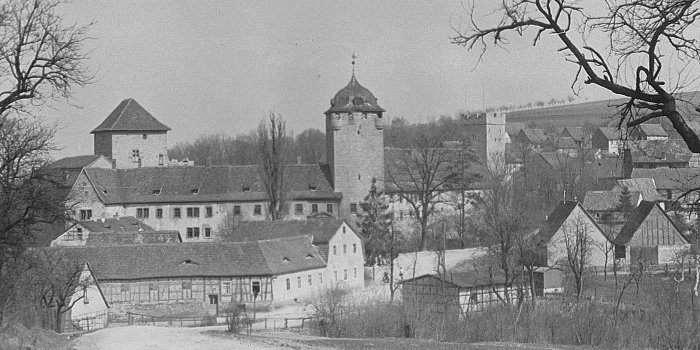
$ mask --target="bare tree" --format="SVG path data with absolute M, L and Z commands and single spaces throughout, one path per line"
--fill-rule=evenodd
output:
M 63 19 L 57 12 L 57 7 L 63 2 L 58 0 L 7 0 L 0 4 L 0 65 L 0 78 L 2 82 L 0 90 L 0 125 L 9 111 L 30 112 L 29 107 L 39 105 L 48 100 L 58 97 L 69 99 L 72 87 L 88 84 L 91 78 L 84 64 L 86 56 L 83 46 L 87 37 L 88 26 L 65 25 Z
M 476 205 L 480 212 L 481 222 L 480 226 L 482 233 L 480 234 L 482 243 L 488 247 L 489 253 L 485 260 L 488 265 L 489 278 L 493 291 L 503 303 L 511 303 L 510 291 L 517 279 L 522 276 L 522 254 L 524 246 L 523 238 L 530 226 L 529 220 L 526 213 L 526 209 L 521 197 L 515 192 L 514 174 L 504 169 L 490 169 L 487 181 L 487 188 Z M 495 287 L 503 284 L 503 295 L 499 294 Z
M 260 154 L 261 167 L 264 186 L 269 198 L 268 209 L 271 220 L 278 220 L 282 219 L 282 212 L 286 199 L 286 193 L 284 187 L 284 174 L 286 166 L 285 160 L 288 149 L 289 140 L 286 133 L 285 122 L 280 115 L 276 115 L 272 112 L 270 112 L 268 121 L 261 121 L 258 127 L 258 136 L 257 141 Z
M 419 250 L 426 250 L 429 221 L 436 211 L 436 206 L 446 201 L 444 194 L 450 189 L 449 185 L 455 174 L 450 150 L 442 147 L 441 143 L 430 137 L 422 136 L 416 139 L 412 147 L 405 149 L 395 149 L 389 155 L 388 180 L 399 200 L 408 204 L 411 208 L 420 226 Z
M 679 95 L 673 95 L 696 81 L 698 77 L 691 75 L 692 68 L 699 65 L 700 50 L 697 39 L 689 33 L 700 13 L 700 4 L 695 0 L 629 0 L 619 1 L 605 0 L 603 5 L 595 4 L 582 5 L 579 1 L 559 0 L 508 0 L 500 2 L 495 14 L 499 17 L 492 23 L 484 25 L 476 22 L 485 19 L 477 13 L 473 0 L 466 6 L 470 20 L 465 29 L 457 29 L 452 43 L 471 49 L 481 49 L 481 58 L 489 45 L 500 46 L 507 44 L 508 33 L 523 36 L 529 28 L 533 30 L 533 45 L 537 45 L 545 35 L 556 36 L 563 46 L 559 51 L 566 53 L 566 60 L 574 64 L 578 70 L 572 89 L 580 82 L 595 85 L 629 99 L 620 109 L 618 127 L 625 125 L 629 128 L 656 118 L 667 118 L 693 152 L 700 152 L 700 140 L 684 119 L 677 105 Z M 601 45 L 593 47 L 591 38 L 598 39 Z
M 580 218 L 576 218 L 572 223 L 565 223 L 562 227 L 561 244 L 564 249 L 563 268 L 571 272 L 575 282 L 577 302 L 579 300 L 583 290 L 583 277 L 590 267 L 591 263 L 591 258 L 594 249 L 599 249 L 603 250 L 604 248 L 598 247 L 596 242 L 592 238 L 588 226 L 585 221 Z

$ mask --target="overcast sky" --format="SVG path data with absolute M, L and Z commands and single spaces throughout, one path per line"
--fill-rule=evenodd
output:
M 528 40 L 514 40 L 508 51 L 496 49 L 488 52 L 477 66 L 478 53 L 450 44 L 453 28 L 465 18 L 460 0 L 420 1 L 219 1 L 76 1 L 63 7 L 67 22 L 85 23 L 94 20 L 87 46 L 91 52 L 88 64 L 95 76 L 95 82 L 87 87 L 74 89 L 74 101 L 81 109 L 63 104 L 47 114 L 61 126 L 55 144 L 63 149 L 53 157 L 92 153 L 92 130 L 125 98 L 133 97 L 158 119 L 173 129 L 168 144 L 191 140 L 202 134 L 223 133 L 233 135 L 249 132 L 270 110 L 282 114 L 291 129 L 297 133 L 309 127 L 323 128 L 323 112 L 328 109 L 330 98 L 349 81 L 351 74 L 351 54 L 358 55 L 356 75 L 360 83 L 372 91 L 390 118 L 404 117 L 413 122 L 461 110 L 562 98 L 573 94 L 569 88 L 575 71 L 556 51 L 556 44 L 551 37 L 535 50 Z M 610 97 L 592 86 L 583 91 L 582 99 L 594 100 Z

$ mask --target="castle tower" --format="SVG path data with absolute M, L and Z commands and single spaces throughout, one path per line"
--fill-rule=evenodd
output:
M 122 101 L 97 128 L 90 132 L 94 135 L 94 155 L 102 155 L 110 159 L 116 168 L 129 168 L 162 166 L 168 164 L 167 147 L 167 132 L 172 130 L 156 119 L 133 99 L 129 98 Z
M 474 149 L 483 163 L 487 165 L 492 169 L 503 170 L 505 165 L 505 114 L 496 112 L 491 113 L 480 113 L 472 114 L 462 118 L 464 125 L 464 140 L 470 144 L 470 148 Z
M 355 61 L 353 56 L 353 72 L 350 82 L 330 100 L 331 108 L 325 112 L 327 157 L 335 192 L 342 192 L 343 196 L 339 212 L 341 216 L 357 213 L 360 209 L 359 204 L 368 193 L 371 185 L 372 179 L 376 177 L 378 187 L 383 188 L 384 170 L 384 142 L 383 132 L 384 124 L 383 113 L 386 111 L 377 104 L 377 98 L 367 89 L 360 85 L 355 76 L 354 69 Z

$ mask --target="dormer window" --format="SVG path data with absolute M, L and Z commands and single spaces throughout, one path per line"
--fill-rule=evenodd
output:
M 309 252 L 306 256 L 306 259 L 314 258 L 314 256 L 310 253 Z
M 180 264 L 185 265 L 192 264 L 196 264 L 193 260 L 189 259 L 186 259 Z
M 199 189 L 197 188 L 193 189 L 191 189 L 191 194 L 197 194 L 199 193 Z
M 160 189 L 154 189 L 152 192 L 153 195 L 160 195 L 161 191 Z
M 282 259 L 284 263 L 286 263 L 290 262 L 290 259 L 286 257 L 285 257 Z
M 310 191 L 315 191 L 317 190 L 317 186 L 309 184 L 308 187 Z
M 245 192 L 249 192 L 251 191 L 251 187 L 249 186 L 244 185 L 242 188 L 242 191 Z

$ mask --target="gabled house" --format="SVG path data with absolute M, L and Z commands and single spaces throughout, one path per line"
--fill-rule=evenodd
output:
M 629 138 L 632 140 L 668 140 L 669 136 L 667 132 L 663 128 L 660 124 L 649 124 L 643 123 L 633 128 L 629 133 Z
M 329 277 L 328 283 L 349 288 L 364 288 L 364 254 L 362 240 L 358 233 L 358 229 L 344 220 L 333 217 L 312 217 L 307 220 L 250 221 L 246 222 L 241 222 L 228 234 L 220 237 L 221 241 L 232 242 L 249 242 L 277 238 L 305 236 L 310 236 L 313 244 L 318 250 L 322 259 L 326 264 L 326 272 Z
M 629 157 L 629 160 L 625 159 L 625 162 L 630 163 L 633 168 L 659 168 L 663 167 L 676 168 L 688 168 L 691 157 L 691 153 L 686 144 L 681 140 L 641 140 L 637 141 L 628 141 L 624 153 L 625 158 Z
M 674 202 L 680 196 L 690 190 L 700 187 L 700 168 L 658 168 L 654 169 L 633 169 L 631 177 L 634 179 L 641 178 L 653 179 L 657 191 L 662 200 L 664 200 L 666 205 L 665 208 L 670 208 L 675 204 Z M 691 203 L 697 198 L 694 193 L 689 193 L 689 195 L 683 198 L 680 209 L 684 209 L 683 207 L 684 203 Z
M 634 211 L 613 241 L 615 245 L 615 259 L 621 259 L 630 266 L 645 265 L 661 265 L 674 263 L 674 259 L 677 252 L 690 246 L 689 241 L 681 233 L 678 227 L 660 206 L 657 202 L 642 201 Z
M 619 154 L 621 151 L 623 143 L 622 142 L 623 136 L 621 131 L 616 128 L 612 127 L 598 127 L 593 133 L 591 137 L 592 148 L 601 150 L 613 154 Z
M 585 135 L 582 127 L 575 127 L 567 126 L 561 131 L 560 137 L 568 137 L 576 142 L 577 146 L 582 147 L 587 141 L 587 135 Z
M 543 129 L 533 129 L 525 128 L 520 130 L 515 139 L 512 138 L 513 141 L 519 143 L 524 146 L 531 147 L 535 149 L 540 150 L 547 144 L 548 140 L 546 133 Z
M 234 302 L 245 303 L 256 301 L 264 304 L 289 302 L 299 298 L 311 297 L 321 289 L 332 285 L 326 273 L 326 265 L 317 249 L 311 243 L 311 238 L 307 236 L 238 243 L 221 242 L 217 243 L 156 244 L 70 247 L 56 247 L 46 248 L 60 251 L 73 261 L 88 263 L 94 273 L 109 304 L 126 308 L 134 304 L 181 303 L 202 307 L 214 314 L 219 310 L 217 305 Z
M 86 262 L 84 268 L 79 278 L 80 284 L 76 289 L 71 297 L 70 305 L 73 305 L 68 311 L 63 314 L 62 332 L 69 332 L 90 331 L 107 327 L 108 323 L 108 311 L 110 307 L 99 283 L 92 271 L 89 264 Z
M 544 292 L 559 292 L 562 287 L 562 272 L 568 268 L 566 264 L 567 256 L 575 251 L 576 242 L 587 241 L 586 246 L 589 252 L 586 265 L 592 267 L 604 267 L 608 262 L 612 262 L 611 248 L 612 244 L 601 228 L 579 203 L 574 201 L 566 201 L 560 203 L 547 218 L 545 222 L 533 238 L 533 242 L 538 249 L 538 265 L 545 268 L 544 277 Z

